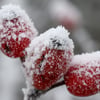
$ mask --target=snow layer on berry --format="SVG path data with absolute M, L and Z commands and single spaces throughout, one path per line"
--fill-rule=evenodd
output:
M 32 34 L 32 36 L 36 36 L 38 33 L 34 25 L 27 14 L 26 13 L 26 12 L 17 5 L 9 4 L 10 5 L 6 5 L 2 6 L 1 10 L 0 11 L 0 30 L 4 30 L 3 31 L 2 33 L 7 32 L 7 31 L 10 27 L 13 31 L 12 32 L 20 31 L 22 28 L 24 31 L 27 26 L 27 28 L 31 28 L 30 29 L 33 33 L 33 34 L 29 32 L 28 33 L 28 30 L 26 34 L 30 36 L 30 34 Z M 5 26 L 1 23 L 5 23 L 2 21 L 8 21 L 6 24 L 7 27 L 5 29 Z M 18 27 L 13 27 L 15 26 L 15 22 L 16 24 L 17 25 L 19 24 L 19 21 L 20 21 L 21 26 L 20 24 Z M 17 23 L 16 22 L 16 17 L 17 18 L 19 18 L 19 20 Z M 13 37 L 15 40 L 16 38 L 15 33 Z M 4 37 L 4 34 L 1 34 L 1 37 Z M 26 23 L 27 23 L 26 27 L 23 25 Z M 19 37 L 24 37 L 22 35 Z M 11 38 L 9 35 L 9 40 Z M 11 21 L 12 19 L 13 21 L 14 22 Z M 13 35 L 13 33 L 11 34 Z
M 28 88 L 31 84 L 32 84 L 34 83 L 31 83 L 35 81 L 32 81 L 33 74 L 33 73 L 37 73 L 35 74 L 39 75 L 41 70 L 41 73 L 44 69 L 44 66 L 48 63 L 50 66 L 51 64 L 50 69 L 50 70 L 54 67 L 56 68 L 62 72 L 58 77 L 64 76 L 63 75 L 64 73 L 60 70 L 64 70 L 62 68 L 68 66 L 65 63 L 66 61 L 68 65 L 71 60 L 73 56 L 73 49 L 74 47 L 72 39 L 69 38 L 69 33 L 64 27 L 60 26 L 56 27 L 58 28 L 52 28 L 47 31 L 43 33 L 39 36 L 34 39 L 26 50 L 27 51 L 27 55 L 26 59 L 24 63 L 26 72 L 29 75 L 26 75 Z M 55 55 L 57 55 L 57 59 L 56 63 L 57 63 L 55 67 L 55 65 L 53 65 L 53 58 L 54 60 L 56 59 Z M 40 63 L 38 64 L 37 64 L 40 70 L 40 71 L 37 69 L 33 69 L 36 67 L 36 63 Z M 41 59 L 42 53 L 43 53 L 46 52 L 44 55 L 43 60 Z M 57 51 L 55 50 L 59 50 L 61 54 L 57 54 Z M 48 74 L 52 74 L 54 72 L 50 71 L 50 73 L 48 70 Z M 62 58 L 63 60 L 64 58 L 64 60 L 61 65 Z M 51 61 L 46 60 L 48 59 L 49 57 Z M 57 73 L 59 73 L 58 70 Z M 60 57 L 63 56 L 65 57 Z M 63 50 L 63 54 L 62 52 Z M 38 62 L 37 60 L 38 58 Z M 66 72 L 66 68 L 65 69 Z M 51 51 L 52 50 L 54 51 Z M 58 64 L 57 62 L 58 61 Z
M 67 52 L 70 51 L 72 54 L 73 55 L 73 49 L 74 49 L 74 45 L 72 39 L 69 38 L 69 34 L 71 34 L 63 27 L 62 26 L 58 26 L 57 28 L 52 28 L 46 31 L 47 31 L 39 35 L 41 35 L 35 38 L 35 39 L 33 39 L 28 48 L 26 48 L 27 54 L 28 54 L 28 57 L 27 58 L 30 58 L 28 62 L 28 59 L 27 60 L 28 63 L 26 65 L 29 67 L 30 65 L 32 65 L 33 61 L 35 61 L 37 59 L 40 58 L 42 52 L 45 51 L 46 47 L 48 48 L 48 47 L 52 49 L 65 50 Z M 34 55 L 34 56 L 31 57 L 31 58 L 30 57 L 31 55 Z M 32 59 L 32 61 L 30 61 L 30 59 Z M 34 54 L 36 54 L 35 56 Z M 67 56 L 67 55 L 64 55 Z M 29 62 L 31 62 L 29 63 Z M 34 51 L 34 52 L 33 51 Z M 48 56 L 48 55 L 47 55 Z M 45 56 L 46 57 L 46 56 Z M 72 57 L 72 56 L 71 56 Z M 45 62 L 44 63 L 45 63 Z
M 81 65 L 84 66 L 84 65 L 87 66 L 100 66 L 100 51 L 95 51 L 97 52 L 88 53 L 84 53 L 80 55 L 75 55 L 72 60 L 71 65 L 73 65 L 77 64 L 78 66 L 78 63 L 81 67 Z
M 87 53 L 82 53 L 84 54 L 74 56 L 71 63 L 70 62 L 70 66 L 76 67 L 80 68 L 79 69 L 80 74 L 81 72 L 86 70 L 87 69 L 93 70 L 92 71 L 92 75 L 91 73 L 87 71 L 85 75 L 89 76 L 88 75 L 91 77 L 94 75 L 96 74 L 94 73 L 99 74 L 100 74 L 100 51 L 95 51 L 97 52 Z M 96 71 L 95 71 L 92 69 L 93 67 L 96 68 Z M 76 72 L 77 74 L 77 71 Z
M 70 73 L 77 74 L 78 77 L 85 77 L 82 75 L 85 75 L 88 81 L 89 78 L 94 79 L 96 84 L 95 84 L 98 90 L 100 90 L 100 51 L 95 51 L 97 52 L 88 53 L 84 53 L 80 55 L 75 55 L 72 60 L 70 64 L 69 70 L 70 69 L 73 71 Z M 82 81 L 85 86 L 89 85 L 85 82 L 85 81 L 84 79 L 83 81 Z
M 28 47 L 28 46 L 31 41 L 38 33 L 34 25 L 24 10 L 22 10 L 19 6 L 10 4 L 8 5 L 6 5 L 1 8 L 0 13 L 0 45 L 1 51 L 5 54 L 10 57 L 15 57 L 13 58 L 25 56 L 26 52 L 25 53 L 25 48 Z
M 63 27 L 61 26 L 56 27 L 58 28 L 52 28 L 41 34 L 40 35 L 40 36 L 36 38 L 31 42 L 30 47 L 26 50 L 32 51 L 33 48 L 37 46 L 35 45 L 39 45 L 40 42 L 40 45 L 42 41 L 43 46 L 46 47 L 53 48 L 61 50 L 68 50 L 66 51 L 71 50 L 73 50 L 74 47 L 72 39 L 69 38 L 69 34 L 71 34 L 67 31 L 69 30 L 67 30 Z M 37 52 L 39 51 L 38 48 L 35 48 Z

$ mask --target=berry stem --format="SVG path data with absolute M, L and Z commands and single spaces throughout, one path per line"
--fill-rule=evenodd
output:
M 65 83 L 63 79 L 61 82 L 55 84 L 50 88 L 49 89 L 44 91 L 34 89 L 36 90 L 33 90 L 36 92 L 32 93 L 34 94 L 28 95 L 28 100 L 35 100 L 42 95 L 50 91 L 51 90 L 63 85 L 65 85 Z
M 65 85 L 65 83 L 63 79 L 61 82 L 55 84 L 49 89 L 47 91 L 51 90 L 60 86 Z

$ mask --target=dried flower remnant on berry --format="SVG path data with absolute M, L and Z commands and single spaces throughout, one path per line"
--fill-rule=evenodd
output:
M 22 10 L 19 6 L 10 4 L 8 5 L 6 5 L 1 8 L 0 13 L 0 47 L 2 52 L 6 55 L 10 57 L 14 57 L 14 58 L 18 57 L 22 57 L 25 56 L 25 49 L 29 44 L 34 37 L 37 36 L 38 33 L 34 25 L 24 10 Z

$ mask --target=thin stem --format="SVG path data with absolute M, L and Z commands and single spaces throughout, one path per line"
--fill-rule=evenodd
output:
M 34 93 L 28 96 L 28 100 L 36 100 L 37 98 L 38 97 L 39 97 L 44 94 L 48 92 L 53 89 L 63 85 L 65 85 L 64 79 L 63 81 L 62 81 L 58 83 L 57 83 L 47 90 L 43 91 L 37 90 L 36 89 Z
M 57 83 L 50 88 L 49 90 L 56 88 L 60 86 L 65 85 L 64 79 L 63 81 L 62 81 L 58 83 Z

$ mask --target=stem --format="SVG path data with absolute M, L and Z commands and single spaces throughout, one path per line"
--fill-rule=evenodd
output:
M 63 81 L 62 81 L 58 83 L 57 83 L 47 90 L 43 91 L 39 90 L 34 90 L 36 91 L 32 94 L 30 95 L 28 95 L 28 100 L 35 100 L 42 95 L 50 91 L 51 90 L 60 86 L 65 85 L 64 79 Z
M 60 86 L 65 85 L 65 83 L 63 79 L 61 82 L 55 84 L 49 89 L 47 91 L 51 90 Z

